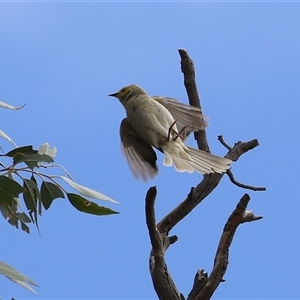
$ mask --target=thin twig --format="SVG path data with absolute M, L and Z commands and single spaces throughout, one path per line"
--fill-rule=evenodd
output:
M 233 148 L 227 144 L 224 139 L 222 135 L 220 135 L 219 134 L 218 139 L 222 145 L 226 148 L 228 149 L 226 150 L 230 150 Z
M 235 180 L 232 172 L 230 171 L 232 170 L 227 170 L 227 174 L 231 182 L 239 187 L 246 189 L 252 190 L 255 191 L 266 191 L 266 187 L 257 187 L 249 185 L 244 184 L 239 182 Z

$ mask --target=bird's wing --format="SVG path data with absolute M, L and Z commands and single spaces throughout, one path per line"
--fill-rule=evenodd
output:
M 188 126 L 187 130 L 191 132 L 192 131 L 204 130 L 207 125 L 207 122 L 200 109 L 183 103 L 179 102 L 175 99 L 167 97 L 153 96 L 152 98 L 157 101 L 168 109 L 177 123 L 178 130 L 184 126 Z
M 127 118 L 124 118 L 121 123 L 120 128 L 120 133 L 122 149 L 123 154 L 127 160 L 130 168 L 132 172 L 136 179 L 140 179 L 141 178 L 145 181 L 147 181 L 149 177 L 152 178 L 157 174 L 158 170 L 156 164 L 157 157 L 155 152 L 151 145 L 150 145 L 140 138 L 131 125 Z

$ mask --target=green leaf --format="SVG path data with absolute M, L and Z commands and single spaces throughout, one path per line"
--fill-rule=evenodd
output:
M 31 154 L 38 153 L 38 151 L 33 149 L 34 148 L 30 145 L 28 146 L 23 146 L 12 150 L 5 154 L 6 155 L 4 156 L 13 157 L 17 154 L 20 153 L 27 154 Z
M 5 154 L 5 156 L 12 157 L 13 159 L 13 164 L 15 165 L 22 162 L 26 163 L 29 168 L 33 169 L 38 166 L 39 161 L 40 162 L 45 162 L 49 163 L 54 161 L 53 160 L 51 156 L 44 154 L 39 154 L 37 150 L 34 150 L 32 146 L 30 144 L 29 146 L 25 146 L 17 148 Z
M 33 174 L 32 175 L 30 179 L 32 181 L 37 185 L 37 182 Z
M 29 234 L 30 232 L 29 227 L 24 223 L 30 223 L 31 221 L 29 217 L 24 213 L 23 212 L 21 213 L 16 213 L 16 217 L 17 216 L 19 220 L 21 225 L 21 229 L 25 232 Z
M 30 233 L 30 229 L 29 228 L 25 223 L 21 222 L 21 229 L 25 232 L 29 234 Z
M 97 215 L 102 215 L 119 214 L 119 213 L 108 208 L 100 206 L 95 203 L 88 200 L 76 194 L 71 193 L 67 193 L 67 196 L 71 204 L 78 210 L 87 213 Z
M 50 182 L 43 181 L 41 187 L 41 200 L 43 205 L 45 209 L 48 209 L 51 205 L 53 200 L 57 198 L 65 198 L 63 191 L 56 185 Z
M 30 223 L 31 221 L 31 220 L 24 212 L 20 213 L 19 212 L 15 214 L 17 215 L 19 220 L 25 223 Z
M 36 180 L 34 178 L 34 181 L 27 179 L 23 179 L 23 185 L 26 191 L 25 193 L 24 191 L 23 197 L 25 204 L 29 212 L 32 221 L 36 226 L 39 231 L 38 222 L 38 199 L 40 199 L 40 196 L 38 188 L 36 184 Z M 22 229 L 27 227 L 26 224 L 22 225 L 22 221 L 21 223 Z M 40 211 L 39 214 L 41 214 Z
M 39 198 L 38 207 L 39 205 L 38 210 L 40 215 L 42 214 L 42 210 L 41 199 L 40 192 L 38 192 L 38 200 Z M 32 180 L 36 185 L 37 187 L 37 182 L 33 174 L 32 174 L 31 178 L 31 182 Z
M 24 192 L 24 190 L 22 186 L 17 182 L 12 179 L 11 179 L 6 176 L 1 175 L 0 178 L 0 190 L 6 192 L 12 196 L 13 197 L 18 197 L 19 194 Z
M 27 233 L 29 233 L 29 227 L 24 223 L 30 223 L 31 221 L 28 216 L 24 213 L 19 213 L 14 211 L 9 207 L 6 205 L 1 205 L 0 203 L 0 208 L 1 212 L 5 219 L 8 219 L 8 223 L 17 228 L 19 228 L 19 221 L 21 225 L 21 229 Z
M 17 198 L 19 194 L 24 192 L 25 191 L 21 185 L 12 179 L 11 179 L 6 176 L 1 175 L 0 178 L 0 203 L 5 203 L 10 206 L 13 205 L 14 201 L 14 198 Z
M 37 211 L 37 199 L 39 196 L 39 191 L 37 186 L 35 182 L 31 180 L 27 179 L 24 179 L 23 182 L 23 186 L 25 190 L 25 191 L 23 194 L 23 198 L 26 206 L 29 211 Z
M 17 216 L 13 213 L 12 212 L 9 216 L 8 221 L 8 223 L 17 228 L 19 228 L 18 225 L 18 220 Z
M 6 219 L 9 217 L 10 212 L 7 206 L 8 205 L 2 204 L 0 202 L 0 210 L 5 220 Z
M 14 198 L 15 197 L 13 197 L 9 194 L 0 190 L 0 204 L 5 204 L 9 205 L 9 206 L 13 204 Z
M 38 167 L 38 163 L 42 162 L 51 163 L 49 162 L 54 162 L 53 158 L 51 156 L 44 154 L 33 154 L 23 158 L 20 162 L 24 162 L 30 169 L 35 169 L 33 168 Z

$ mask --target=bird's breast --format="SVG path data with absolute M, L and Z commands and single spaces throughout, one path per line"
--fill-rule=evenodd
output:
M 133 127 L 140 137 L 150 144 L 156 147 L 160 147 L 168 141 L 169 132 L 170 128 L 175 121 L 170 113 L 165 107 L 153 100 L 154 101 L 134 101 L 126 108 L 127 116 Z M 171 128 L 177 130 L 176 124 Z

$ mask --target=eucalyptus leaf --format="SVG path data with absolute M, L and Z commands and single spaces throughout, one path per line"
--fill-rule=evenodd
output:
M 26 104 L 23 105 L 19 107 L 11 105 L 2 101 L 0 101 L 0 106 L 1 108 L 5 108 L 14 110 L 18 110 L 24 107 Z
M 10 212 L 7 206 L 8 205 L 2 204 L 0 202 L 0 210 L 5 220 L 6 219 L 9 217 Z
M 28 210 L 33 211 L 37 211 L 37 199 L 39 196 L 39 191 L 37 186 L 35 182 L 31 180 L 27 179 L 24 179 L 23 182 L 23 186 L 26 191 L 23 194 L 23 198 L 26 206 Z
M 25 275 L 22 274 L 18 271 L 9 265 L 5 263 L 0 261 L 0 274 L 1 274 L 7 277 L 7 278 L 20 285 L 32 292 L 38 295 L 29 285 L 29 284 L 38 287 L 38 285 L 32 280 Z
M 30 223 L 31 221 L 31 219 L 23 212 L 17 212 L 16 214 L 19 220 L 25 223 Z
M 8 193 L 0 190 L 0 204 L 5 204 L 9 206 L 13 205 L 14 199 L 15 198 Z
M 97 205 L 97 204 L 86 199 L 77 194 L 67 193 L 67 196 L 71 204 L 78 210 L 89 214 L 98 215 L 102 215 L 119 214 L 119 213 L 108 208 Z
M 27 145 L 29 146 L 25 146 L 19 147 L 17 148 L 12 150 L 5 154 L 5 156 L 12 157 L 13 157 L 17 154 L 20 153 L 27 154 L 31 154 L 38 153 L 38 151 L 33 149 L 32 145 Z
M 26 163 L 26 165 L 31 169 L 35 169 L 33 168 L 38 167 L 38 164 L 42 162 L 50 163 L 54 161 L 52 157 L 43 153 L 42 155 L 37 153 L 35 154 L 24 155 L 21 157 L 20 155 L 16 160 L 14 156 L 14 164 L 20 163 L 22 162 Z
M 5 154 L 5 156 L 12 157 L 14 165 L 18 164 L 23 162 L 27 164 L 29 168 L 33 169 L 33 168 L 37 167 L 39 162 L 44 162 L 48 163 L 53 162 L 53 158 L 49 155 L 45 154 L 39 154 L 37 150 L 34 150 L 32 146 L 28 145 L 29 146 L 23 146 L 12 150 Z
M 6 134 L 1 130 L 0 131 L 0 137 L 4 138 L 5 139 L 10 143 L 14 145 L 16 148 L 17 146 L 13 140 Z
M 2 175 L 0 175 L 0 190 L 4 191 L 8 193 L 14 197 L 18 197 L 19 194 L 24 192 L 25 191 L 23 187 L 17 182 L 15 180 L 11 179 L 6 176 Z
M 30 233 L 30 229 L 29 228 L 24 222 L 20 222 L 21 224 L 21 229 L 25 232 L 29 234 Z
M 103 200 L 110 201 L 110 202 L 118 204 L 118 202 L 107 196 L 101 193 L 91 189 L 78 184 L 68 178 L 64 177 L 65 176 L 60 176 L 60 178 L 67 182 L 67 183 L 75 189 L 81 194 L 84 196 L 91 197 L 91 198 Z
M 65 198 L 63 191 L 56 185 L 50 182 L 44 181 L 43 180 L 41 187 L 41 199 L 42 203 L 46 210 L 47 209 L 48 209 L 52 203 L 53 200 L 57 198 Z
M 31 222 L 28 216 L 24 213 L 23 212 L 21 213 L 13 211 L 10 206 L 4 205 L 0 205 L 0 209 L 5 219 L 8 219 L 8 223 L 17 228 L 19 228 L 19 222 L 21 225 L 21 229 L 27 233 L 29 233 L 29 227 L 24 223 L 29 223 Z

